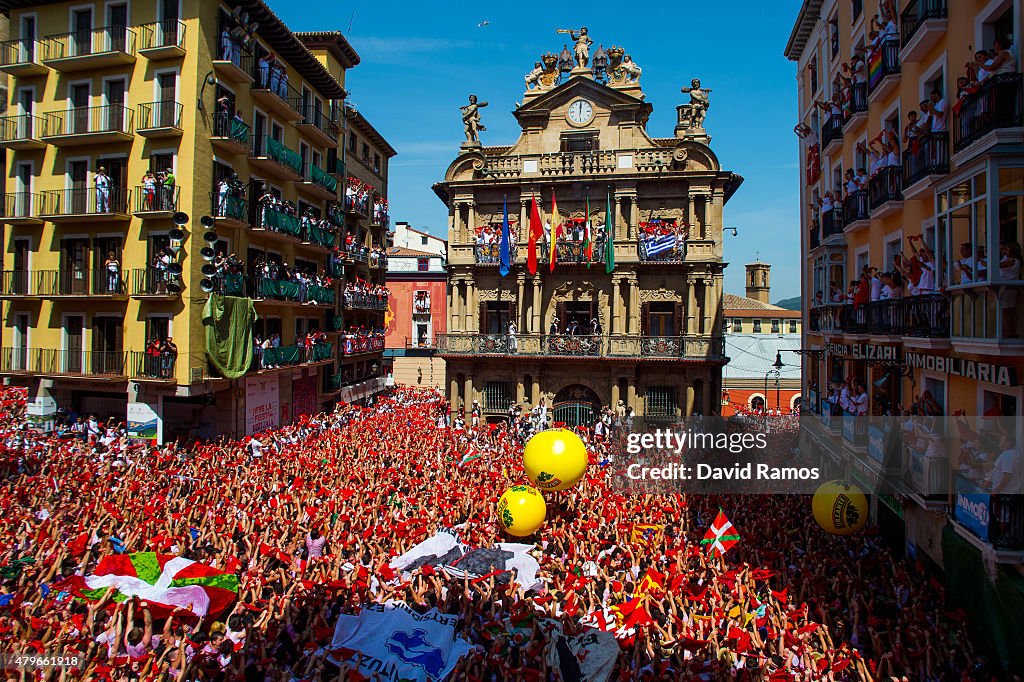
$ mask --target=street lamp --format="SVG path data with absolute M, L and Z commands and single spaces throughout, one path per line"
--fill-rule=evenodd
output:
M 764 391 L 765 412 L 767 415 L 767 407 L 768 385 L 769 379 L 774 379 L 776 391 L 776 407 L 780 412 L 780 391 L 781 369 L 785 366 L 781 359 L 781 352 L 777 352 L 777 356 L 772 368 L 767 371 L 765 376 Z

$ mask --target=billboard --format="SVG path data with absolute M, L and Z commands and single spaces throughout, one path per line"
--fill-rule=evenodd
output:
M 146 441 L 151 444 L 159 444 L 162 439 L 162 421 L 156 409 L 150 403 L 142 402 L 128 402 L 127 407 L 127 434 L 129 438 Z
M 246 434 L 251 435 L 270 428 L 274 428 L 280 426 L 279 382 L 276 376 L 268 377 L 246 377 L 246 402 L 245 406 L 246 422 Z

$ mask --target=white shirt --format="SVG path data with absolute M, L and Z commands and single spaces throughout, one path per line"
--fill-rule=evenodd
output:
M 967 256 L 969 257 L 959 259 L 956 263 L 961 266 L 960 273 L 960 283 L 972 283 L 974 280 L 974 260 L 973 256 Z
M 881 299 L 882 284 L 880 280 L 876 275 L 870 279 L 870 301 L 877 301 Z
M 1015 280 L 1020 279 L 1021 271 L 1021 261 L 1011 256 L 1005 256 L 1000 259 L 1000 280 Z
M 940 99 L 938 102 L 933 104 L 933 109 L 930 114 L 931 124 L 930 132 L 942 132 L 946 130 L 946 104 L 944 99 Z
M 918 284 L 918 291 L 924 293 L 929 293 L 935 290 L 934 264 L 931 262 L 921 262 L 921 275 Z
M 991 475 L 993 491 L 999 493 L 1007 493 L 1012 494 L 1022 492 L 1021 488 L 1023 479 L 1021 454 L 1019 450 L 1014 447 L 1003 452 L 996 458 Z

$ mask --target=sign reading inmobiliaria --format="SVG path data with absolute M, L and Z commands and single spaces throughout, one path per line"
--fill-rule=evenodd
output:
M 357 653 L 363 654 L 358 672 L 370 678 L 376 673 L 384 680 L 415 680 L 419 682 L 431 682 L 444 679 L 450 675 L 460 659 L 473 648 L 469 643 L 455 634 L 459 616 L 441 613 L 435 608 L 422 614 L 417 613 L 401 602 L 389 601 L 383 604 L 376 603 L 364 605 L 358 615 L 340 615 L 330 649 L 330 655 L 336 662 L 357 660 Z

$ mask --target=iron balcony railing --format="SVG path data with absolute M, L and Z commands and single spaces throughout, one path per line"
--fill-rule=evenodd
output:
M 173 380 L 175 376 L 175 368 L 177 357 L 177 351 L 159 351 L 155 349 L 151 351 L 130 351 L 128 357 L 128 370 L 132 378 L 158 380 Z
M 128 135 L 133 134 L 134 110 L 118 104 L 89 107 L 76 107 L 44 114 L 44 137 L 106 133 L 122 133 Z
M 556 242 L 557 263 L 571 263 L 576 264 L 595 263 L 604 262 L 604 241 L 593 241 L 589 257 L 584 243 L 580 241 L 564 241 Z M 545 244 L 538 244 L 538 262 L 548 263 L 550 258 L 549 246 Z M 662 260 L 659 258 L 645 258 L 641 254 L 641 260 Z
M 171 291 L 167 285 L 173 281 L 178 282 L 177 278 L 171 277 L 165 268 L 151 267 L 132 269 L 129 281 L 129 293 L 134 296 L 177 296 L 181 291 Z
M 219 138 L 228 139 L 240 145 L 248 147 L 249 143 L 251 127 L 245 121 L 235 117 L 225 112 L 215 113 L 213 124 L 213 138 Z
M 172 212 L 178 210 L 178 204 L 180 188 L 176 185 L 166 186 L 158 184 L 149 186 L 144 185 L 135 187 L 134 213 L 148 212 Z
M 475 355 L 618 358 L 683 359 L 711 361 L 723 361 L 725 357 L 724 337 L 696 336 L 669 336 L 665 337 L 614 335 L 555 335 L 523 334 L 519 335 L 468 333 L 435 334 L 436 345 L 441 355 Z
M 344 333 L 339 341 L 339 348 L 341 355 L 348 356 L 369 353 L 376 353 L 384 351 L 384 334 L 357 335 Z
M 63 296 L 124 295 L 127 289 L 124 274 L 118 265 L 116 269 L 102 267 L 91 269 L 68 267 L 58 270 L 12 270 L 0 272 L 0 295 L 12 296 L 57 297 Z
M 44 60 L 50 60 L 88 56 L 116 52 L 135 56 L 137 39 L 135 31 L 125 26 L 110 26 L 49 36 L 44 39 Z
M 303 167 L 301 155 L 268 135 L 261 138 L 253 136 L 252 141 L 251 156 L 258 158 L 268 158 L 283 168 L 301 176 Z
M 811 308 L 809 319 L 811 331 L 819 331 L 902 336 L 921 338 L 948 338 L 950 334 L 950 311 L 949 298 L 944 294 L 936 293 L 867 303 L 861 306 L 836 304 Z
M 370 199 L 368 195 L 361 197 L 346 190 L 344 201 L 344 209 L 364 216 L 368 216 L 370 211 Z
M 123 351 L 50 349 L 46 348 L 18 348 L 6 347 L 0 350 L 0 371 L 8 373 L 19 373 L 61 376 L 74 376 L 127 379 L 127 353 Z
M 826 148 L 834 141 L 842 141 L 843 137 L 843 128 L 844 120 L 842 114 L 830 114 L 822 128 L 822 149 Z
M 382 297 L 374 295 L 353 293 L 344 293 L 342 298 L 344 307 L 350 309 L 356 309 L 382 311 L 386 310 L 387 306 L 387 297 Z
M 950 169 L 950 156 L 949 135 L 948 131 L 930 133 L 922 137 L 903 154 L 903 187 L 908 187 L 932 175 L 938 175 L 947 174 Z
M 1022 118 L 1022 84 L 1024 84 L 1024 73 L 992 75 L 954 108 L 954 152 L 960 152 L 986 135 L 998 129 L 1024 126 Z
M 302 226 L 303 230 L 301 239 L 305 243 L 309 243 L 330 249 L 334 249 L 336 238 L 336 233 L 328 229 L 323 228 L 313 221 L 305 221 Z
M 871 56 L 869 65 L 868 89 L 869 95 L 874 92 L 886 77 L 900 74 L 900 59 L 899 55 L 900 45 L 898 38 L 893 37 L 882 42 Z
M 865 82 L 851 84 L 850 94 L 849 109 L 850 119 L 845 120 L 844 125 L 850 121 L 855 114 L 867 113 L 869 104 L 868 97 L 867 83 Z
M 1024 549 L 1024 496 L 1017 494 L 991 494 L 985 490 L 991 490 L 991 486 L 980 484 L 962 475 L 957 475 L 955 483 L 955 492 L 957 503 L 954 508 L 954 517 L 960 526 L 989 544 L 995 549 L 1017 551 Z M 986 523 L 979 524 L 977 517 L 966 512 L 966 505 L 960 505 L 962 497 L 966 503 L 978 505 L 987 515 Z
M 218 192 L 211 192 L 211 209 L 214 216 L 218 218 L 238 221 L 243 222 L 248 222 L 249 218 L 249 205 L 245 197 L 229 190 L 225 195 Z
M 293 213 L 276 204 L 264 203 L 260 208 L 258 225 L 262 228 L 301 239 L 303 232 L 300 218 Z
M 931 19 L 944 19 L 948 17 L 947 0 L 910 0 L 901 14 L 901 46 L 905 48 L 910 42 L 925 22 Z
M 300 112 L 303 117 L 299 125 L 312 125 L 333 141 L 337 142 L 339 129 L 337 122 L 333 120 L 320 109 L 312 105 L 307 104 L 300 107 Z
M 42 215 L 42 194 L 30 192 L 5 193 L 2 208 L 2 217 L 7 220 L 36 218 Z
M 332 194 L 337 195 L 338 183 L 337 179 L 318 166 L 308 161 L 303 167 L 303 177 L 304 181 L 309 182 L 319 187 Z
M 238 25 L 233 22 L 226 24 L 222 15 L 218 31 L 217 50 L 215 61 L 229 62 L 245 74 L 252 74 L 254 67 L 254 57 L 251 51 L 242 43 L 232 37 Z
M 886 203 L 893 201 L 902 201 L 902 168 L 895 166 L 888 166 L 880 169 L 875 176 L 869 179 L 869 194 L 870 210 L 874 211 Z
M 254 80 L 251 89 L 271 92 L 287 103 L 288 106 L 298 114 L 302 114 L 301 95 L 288 81 L 287 71 L 276 64 L 264 61 L 256 60 L 251 75 Z
M 0 141 L 7 143 L 19 141 L 38 140 L 45 132 L 43 117 L 27 114 L 0 117 Z
M 176 47 L 184 50 L 186 33 L 186 24 L 180 20 L 168 19 L 146 24 L 139 27 L 140 39 L 140 49 L 145 50 L 159 48 L 169 48 Z
M 500 244 L 493 243 L 491 244 L 479 244 L 474 247 L 475 261 L 478 264 L 482 264 L 495 265 L 500 264 Z M 515 262 L 518 257 L 518 243 L 510 243 L 510 262 Z
M 175 101 L 159 101 L 139 105 L 137 127 L 139 131 L 158 128 L 172 128 L 181 129 L 183 105 Z
M 841 206 L 836 206 L 829 210 L 821 212 L 821 234 L 822 240 L 826 240 L 830 237 L 843 234 L 844 224 L 844 212 Z
M 269 277 L 254 275 L 252 279 L 253 298 L 260 300 L 270 300 L 287 301 L 301 303 L 314 303 L 320 305 L 334 305 L 336 298 L 335 289 L 307 283 L 301 283 L 288 280 L 273 279 Z
M 867 190 L 860 190 L 850 193 L 843 199 L 843 220 L 845 226 L 857 221 L 870 219 L 869 200 L 869 194 Z
M 42 191 L 42 215 L 50 216 L 127 215 L 128 200 L 131 192 L 124 188 L 111 186 L 104 188 L 93 187 L 57 190 Z
M 0 42 L 0 67 L 23 65 L 41 65 L 41 58 L 44 53 L 42 42 L 31 38 L 20 38 Z

